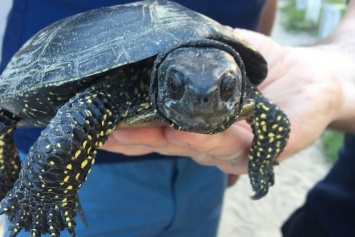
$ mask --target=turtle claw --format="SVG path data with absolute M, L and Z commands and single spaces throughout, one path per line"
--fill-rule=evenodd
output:
M 70 227 L 72 228 L 67 228 L 69 233 L 71 236 L 71 237 L 75 237 L 76 235 L 74 227 Z
M 9 233 L 8 237 L 16 237 L 17 235 L 20 231 L 20 229 L 18 232 L 12 231 Z
M 38 230 L 34 229 L 30 231 L 30 236 L 33 237 L 40 237 L 41 235 Z
M 66 228 L 72 237 L 76 235 L 74 229 L 76 225 L 75 219 L 76 213 L 76 198 L 71 198 L 67 197 L 63 200 L 57 199 L 58 200 L 48 199 L 42 200 L 29 192 L 15 186 L 5 197 L 0 204 L 0 212 L 1 214 L 5 213 L 8 217 L 9 221 L 9 237 L 15 237 L 23 229 L 26 231 L 30 231 L 30 236 L 37 237 L 47 233 L 51 236 L 60 236 L 60 232 Z
M 275 178 L 273 168 L 272 166 L 266 170 L 264 175 L 261 176 L 259 173 L 254 172 L 250 172 L 251 182 L 252 187 L 255 192 L 255 193 L 252 197 L 251 195 L 251 199 L 256 200 L 260 199 L 265 196 L 267 195 L 268 191 L 270 186 L 273 186 L 275 182 Z
M 258 200 L 267 195 L 268 191 L 268 189 L 261 189 L 259 190 L 252 196 L 251 197 L 252 200 Z

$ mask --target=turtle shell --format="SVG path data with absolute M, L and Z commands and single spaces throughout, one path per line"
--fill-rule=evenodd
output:
M 15 113 L 19 108 L 11 108 L 10 103 L 23 95 L 30 97 L 40 90 L 52 90 L 46 92 L 54 94 L 64 90 L 69 94 L 76 90 L 83 85 L 82 81 L 91 76 L 99 74 L 121 66 L 134 63 L 157 55 L 170 45 L 197 39 L 214 39 L 226 43 L 235 49 L 243 59 L 249 80 L 254 84 L 259 84 L 266 76 L 267 72 L 266 61 L 253 47 L 230 28 L 223 26 L 211 19 L 171 1 L 150 0 L 92 10 L 63 19 L 45 28 L 32 37 L 13 57 L 1 76 L 0 85 L 0 106 Z M 31 101 L 32 97 L 25 100 Z

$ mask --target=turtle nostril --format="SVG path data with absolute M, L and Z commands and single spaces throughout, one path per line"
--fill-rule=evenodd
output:
M 201 97 L 203 96 L 199 96 L 194 99 L 196 100 L 194 100 L 197 105 L 207 105 L 205 104 L 209 103 L 210 100 L 208 96 L 205 96 Z

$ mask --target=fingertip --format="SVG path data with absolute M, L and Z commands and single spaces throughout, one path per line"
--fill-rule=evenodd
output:
M 152 126 L 150 127 L 135 128 L 129 129 L 122 129 L 114 130 L 111 135 L 112 135 L 112 139 L 122 144 L 145 144 L 146 142 L 151 143 L 157 142 L 165 139 L 163 129 L 162 127 L 154 127 Z
M 169 127 L 165 129 L 165 134 L 166 138 L 169 142 L 179 146 L 191 148 L 195 150 L 204 151 L 209 148 L 213 146 L 219 138 L 220 134 L 206 135 L 208 134 L 201 134 L 189 132 L 177 130 Z
M 233 125 L 229 128 L 223 132 L 211 135 L 203 134 L 192 133 L 188 132 L 180 131 L 170 128 L 165 128 L 165 134 L 166 138 L 169 142 L 179 146 L 190 148 L 196 151 L 201 152 L 210 152 L 214 155 L 223 155 L 230 154 L 242 150 L 245 154 L 244 150 L 249 150 L 252 139 L 252 134 L 249 127 L 245 127 L 244 123 L 238 123 Z

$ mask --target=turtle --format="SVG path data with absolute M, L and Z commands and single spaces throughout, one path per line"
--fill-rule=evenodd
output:
M 254 194 L 252 199 L 258 199 L 266 195 L 274 182 L 273 166 L 277 164 L 277 158 L 286 146 L 291 124 L 284 112 L 268 98 L 264 97 L 257 87 L 267 77 L 267 62 L 255 48 L 232 29 L 172 1 L 164 0 L 147 0 L 138 2 L 96 9 L 59 20 L 40 31 L 27 41 L 12 58 L 0 77 L 0 169 L 1 195 L 0 213 L 8 215 L 10 236 L 15 236 L 23 229 L 30 232 L 31 237 L 48 233 L 52 236 L 60 236 L 61 231 L 67 230 L 74 237 L 79 189 L 86 180 L 95 159 L 96 149 L 104 144 L 114 129 L 150 126 L 168 126 L 185 131 L 204 134 L 213 134 L 224 131 L 237 121 L 246 120 L 250 125 L 254 134 L 249 156 L 249 175 Z M 14 130 L 19 126 L 29 127 L 40 126 L 45 127 L 40 136 L 30 149 L 24 161 L 20 163 L 13 137 Z

